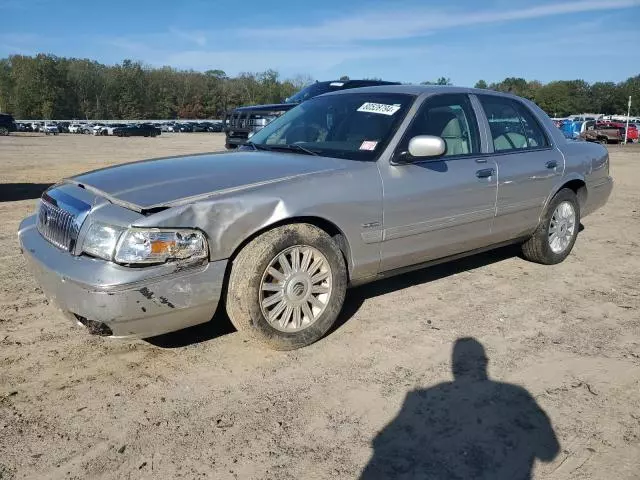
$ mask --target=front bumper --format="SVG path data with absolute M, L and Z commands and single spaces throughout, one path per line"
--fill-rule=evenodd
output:
M 181 329 L 211 320 L 219 302 L 227 260 L 212 262 L 200 266 L 181 269 L 174 266 L 165 265 L 157 267 L 131 268 L 120 266 L 110 262 L 85 256 L 75 256 L 52 245 L 41 236 L 35 227 L 35 216 L 30 216 L 21 223 L 18 234 L 21 247 L 30 268 L 46 295 L 56 303 L 67 317 L 81 324 L 89 325 L 92 332 L 115 337 L 145 338 Z

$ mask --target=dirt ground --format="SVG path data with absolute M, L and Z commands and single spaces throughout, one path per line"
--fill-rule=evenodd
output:
M 470 479 L 505 465 L 516 472 L 487 478 L 525 478 L 532 457 L 536 456 L 533 479 L 638 479 L 640 472 L 640 148 L 609 146 L 616 187 L 608 205 L 583 221 L 584 228 L 569 259 L 551 268 L 526 262 L 509 248 L 350 290 L 339 326 L 323 340 L 302 350 L 284 353 L 267 350 L 235 333 L 222 313 L 206 325 L 147 341 L 120 341 L 94 337 L 67 322 L 47 300 L 26 269 L 15 238 L 19 221 L 33 211 L 43 187 L 63 177 L 98 167 L 137 159 L 222 149 L 222 134 L 167 134 L 155 139 L 26 134 L 0 138 L 0 478 L 151 478 L 280 479 L 359 478 L 369 461 L 378 462 L 401 478 L 453 478 L 412 471 L 407 467 L 415 457 L 464 464 Z M 453 346 L 479 348 L 485 348 L 491 382 L 452 381 L 451 359 Z M 538 409 L 529 416 L 524 406 L 544 410 L 551 426 L 539 434 L 527 423 L 534 417 L 547 421 Z M 444 464 L 433 463 L 435 471 L 447 471 Z M 507 392 L 491 396 L 479 391 Z M 517 423 L 520 434 L 508 430 Z M 477 342 L 456 340 L 472 336 Z

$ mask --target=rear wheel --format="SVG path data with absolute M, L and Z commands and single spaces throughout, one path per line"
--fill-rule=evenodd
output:
M 290 350 L 306 346 L 322 338 L 336 320 L 341 310 L 345 295 L 347 280 L 346 266 L 340 249 L 327 233 L 310 224 L 295 224 L 275 228 L 259 236 L 242 249 L 233 262 L 229 280 L 226 307 L 231 321 L 239 331 L 246 332 L 275 350 Z
M 528 260 L 538 263 L 550 265 L 562 262 L 570 253 L 577 238 L 580 222 L 580 206 L 576 194 L 571 190 L 566 188 L 559 191 L 549 203 L 537 229 L 529 240 L 522 245 L 523 254 Z
M 9 131 L 8 128 L 4 127 L 0 127 L 0 136 L 5 136 L 9 135 Z

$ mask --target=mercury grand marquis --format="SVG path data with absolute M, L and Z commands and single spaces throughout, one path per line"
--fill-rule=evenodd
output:
M 117 337 L 149 337 L 210 321 L 220 304 L 237 329 L 278 350 L 303 347 L 322 338 L 339 316 L 348 287 L 511 243 L 520 244 L 526 259 L 551 266 L 567 258 L 578 236 L 581 219 L 605 204 L 612 190 L 607 149 L 600 145 L 566 139 L 542 110 L 526 99 L 490 91 L 450 87 L 380 86 L 330 93 L 307 101 L 270 123 L 237 152 L 194 155 L 141 161 L 85 173 L 60 182 L 43 193 L 35 214 L 25 219 L 18 229 L 21 248 L 44 291 L 55 300 L 66 315 L 95 334 Z

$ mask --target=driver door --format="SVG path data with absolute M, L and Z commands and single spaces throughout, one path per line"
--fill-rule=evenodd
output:
M 467 94 L 443 94 L 427 98 L 420 108 L 396 150 L 394 158 L 407 151 L 409 140 L 418 135 L 435 135 L 443 138 L 447 146 L 445 154 L 439 158 L 411 159 L 411 163 L 397 164 L 391 163 L 379 164 L 384 186 L 383 213 L 383 238 L 381 270 L 388 271 L 476 249 L 491 243 L 491 228 L 495 214 L 497 187 L 497 167 L 493 160 L 482 154 L 479 129 L 473 105 Z

